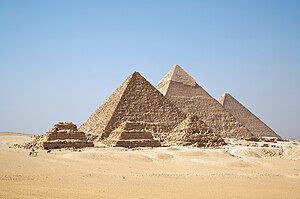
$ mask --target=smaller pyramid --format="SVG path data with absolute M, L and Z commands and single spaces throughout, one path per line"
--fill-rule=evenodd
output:
M 15 146 L 22 148 L 28 149 L 33 148 L 39 148 L 48 150 L 51 149 L 72 148 L 77 148 L 94 147 L 94 146 L 93 142 L 88 141 L 87 137 L 86 137 L 85 133 L 77 130 L 77 126 L 74 123 L 70 122 L 57 122 L 59 123 L 55 124 L 53 128 L 45 134 L 43 135 L 37 135 L 33 141 L 24 143 L 20 145 L 18 144 Z
M 77 130 L 77 126 L 71 122 L 60 122 L 56 124 L 55 124 L 53 128 L 44 136 L 46 140 L 41 142 L 42 147 L 45 149 L 50 149 L 71 148 L 79 148 L 92 147 L 94 146 L 93 142 L 91 142 L 87 141 L 86 135 L 82 132 Z
M 205 123 L 196 116 L 189 116 L 177 126 L 171 134 L 169 134 L 168 139 L 169 144 L 174 145 L 179 145 L 186 146 L 191 145 L 199 147 L 216 147 L 220 146 L 225 145 L 224 141 L 218 133 L 214 133 Z
M 281 137 L 275 133 L 275 132 L 256 116 L 252 113 L 244 106 L 240 103 L 232 96 L 228 93 L 224 93 L 218 100 L 223 107 L 228 111 L 240 122 L 248 129 L 249 129 L 252 134 L 259 138 L 264 137 L 275 137 L 279 139 L 281 139 Z
M 159 141 L 158 140 L 154 140 L 153 137 L 152 132 L 148 130 L 146 130 L 146 126 L 147 126 L 145 122 L 130 121 L 126 121 L 122 123 L 121 123 L 118 128 L 111 132 L 110 136 L 106 139 L 105 143 L 110 146 L 121 147 L 131 148 L 138 147 L 160 147 L 161 145 Z

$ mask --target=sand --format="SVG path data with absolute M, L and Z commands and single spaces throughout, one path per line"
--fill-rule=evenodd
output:
M 138 198 L 288 198 L 300 198 L 300 143 L 282 143 L 276 144 L 281 148 L 233 146 L 222 149 L 201 149 L 189 147 L 165 147 L 150 149 L 129 150 L 122 148 L 90 148 L 75 152 L 68 150 L 56 150 L 49 153 L 40 149 L 37 157 L 28 157 L 29 150 L 8 147 L 14 144 L 33 140 L 29 135 L 9 133 L 0 133 L 0 198 Z

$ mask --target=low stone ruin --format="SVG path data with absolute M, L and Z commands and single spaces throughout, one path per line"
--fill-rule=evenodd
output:
M 267 142 L 271 142 L 276 143 L 278 141 L 282 141 L 282 139 L 277 137 L 270 137 L 264 136 L 266 137 L 261 137 L 261 140 Z
M 190 145 L 198 147 L 219 147 L 226 144 L 220 135 L 214 132 L 201 120 L 196 116 L 189 116 L 176 127 L 172 133 L 170 133 L 166 141 L 167 144 L 171 145 L 175 145 L 188 146 Z
M 76 149 L 88 147 L 94 147 L 94 146 L 93 142 L 89 142 L 83 132 L 77 130 L 77 126 L 71 122 L 60 122 L 56 124 L 55 124 L 53 128 L 48 132 L 45 135 L 35 136 L 33 141 L 22 144 L 15 144 L 14 146 L 16 147 L 28 149 L 33 148 L 39 148 L 48 150 L 51 149 L 72 148 L 76 148 Z
M 137 147 L 160 147 L 161 145 L 159 141 L 158 140 L 154 140 L 153 137 L 152 132 L 150 131 L 145 128 L 147 124 L 145 122 L 141 122 L 125 121 L 119 125 L 119 127 L 112 131 L 109 137 L 104 141 L 107 145 L 111 146 L 120 147 L 132 148 Z
M 42 147 L 45 149 L 51 149 L 70 148 L 79 148 L 92 147 L 94 146 L 93 142 L 88 142 L 84 132 L 79 131 L 77 130 L 77 126 L 71 122 L 60 122 L 54 125 L 54 126 L 45 136 L 46 141 L 42 142 Z

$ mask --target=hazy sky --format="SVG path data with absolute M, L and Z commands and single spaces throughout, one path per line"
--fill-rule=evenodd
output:
M 155 85 L 174 64 L 180 64 L 205 89 L 216 99 L 225 92 L 229 92 L 279 134 L 286 138 L 300 138 L 300 1 L 277 0 L 221 1 L 191 1 L 185 0 L 179 1 L 129 0 L 111 1 L 71 0 L 27 1 L 0 0 L 0 131 L 12 131 L 30 133 L 43 133 L 50 129 L 56 121 L 74 121 L 79 127 L 133 71 L 138 71 Z

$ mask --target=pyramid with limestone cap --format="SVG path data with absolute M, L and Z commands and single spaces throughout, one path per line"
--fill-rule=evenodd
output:
M 252 113 L 244 106 L 232 96 L 228 93 L 224 93 L 219 99 L 220 104 L 222 104 L 224 108 L 228 111 L 240 122 L 252 133 L 257 137 L 276 137 L 280 139 L 281 139 L 281 137 L 275 133 L 275 132 L 256 116 Z
M 142 76 L 137 72 L 135 72 L 127 78 L 105 102 L 83 123 L 79 129 L 87 133 L 99 134 L 103 138 L 109 137 L 110 133 L 118 127 L 122 123 L 128 121 L 143 121 L 145 124 L 145 129 L 153 132 L 155 138 L 162 140 L 171 132 L 173 128 L 179 124 L 185 118 L 185 114 L 183 113 L 166 98 Z
M 156 88 L 183 112 L 190 115 L 196 115 L 208 125 L 215 132 L 220 133 L 222 137 L 232 137 L 236 138 L 247 137 L 251 137 L 253 136 L 247 128 L 236 120 L 229 112 L 224 109 L 220 103 L 208 94 L 202 87 L 198 85 L 196 81 L 178 65 L 175 65 L 165 76 L 157 85 Z

